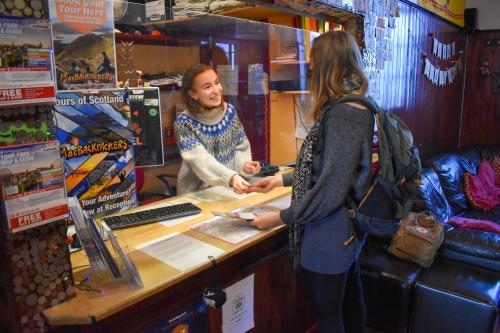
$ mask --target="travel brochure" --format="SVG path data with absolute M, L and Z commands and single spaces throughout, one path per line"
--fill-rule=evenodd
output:
M 247 221 L 252 220 L 256 217 L 271 212 L 278 210 L 274 208 L 265 206 L 252 206 L 250 207 L 243 207 L 227 212 L 211 211 L 216 216 L 214 217 L 189 226 L 189 229 L 203 233 L 222 240 L 232 244 L 236 244 L 248 239 L 262 232 L 254 227 L 249 225 Z
M 52 55 L 51 50 L 52 46 L 51 31 L 48 20 L 36 20 L 24 18 L 0 17 L 0 107 L 27 104 L 36 104 L 54 102 L 55 96 L 54 79 L 52 73 Z
M 52 31 L 58 91 L 67 90 L 116 88 L 116 73 L 114 40 L 113 1 L 99 0 L 84 0 L 82 1 L 50 1 L 49 6 L 50 16 L 52 20 Z
M 48 142 L 20 145 L 14 145 L 0 148 L 0 177 L 2 205 L 6 230 L 12 232 L 17 232 L 62 219 L 68 216 L 68 209 L 64 184 L 63 170 L 57 141 L 46 141 Z
M 83 92 L 58 92 L 57 101 L 54 107 L 56 122 L 56 136 L 61 145 L 60 151 L 64 163 L 66 187 L 69 196 L 75 196 L 80 200 L 83 210 L 93 217 L 114 213 L 137 206 L 136 190 L 135 185 L 134 138 L 131 125 L 130 110 L 122 90 L 117 91 Z

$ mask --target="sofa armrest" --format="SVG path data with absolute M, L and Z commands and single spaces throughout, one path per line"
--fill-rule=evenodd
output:
M 421 183 L 418 188 L 418 191 L 413 210 L 416 211 L 428 210 L 432 212 L 439 222 L 447 222 L 452 216 L 452 210 L 443 192 L 443 190 L 439 182 L 438 176 L 434 170 L 426 168 L 423 168 L 421 175 Z
M 459 228 L 456 228 L 450 225 L 445 225 L 445 239 L 440 251 L 440 256 L 443 257 L 471 264 L 477 266 L 500 271 L 500 234 L 483 231 Z

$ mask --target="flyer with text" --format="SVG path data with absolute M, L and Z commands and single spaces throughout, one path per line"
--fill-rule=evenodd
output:
M 68 196 L 76 196 L 80 201 L 82 208 L 94 217 L 101 216 L 135 207 L 137 203 L 135 183 L 134 138 L 131 127 L 130 109 L 122 91 L 111 90 L 96 92 L 59 92 L 54 106 L 56 122 L 56 136 L 61 145 L 60 150 L 64 165 L 66 185 Z
M 114 24 L 112 7 L 113 1 L 99 0 L 78 0 L 72 1 L 54 0 L 49 3 L 50 16 L 52 20 L 52 29 L 57 82 L 58 91 L 67 90 L 116 88 L 116 73 L 114 43 Z
M 64 179 L 62 165 L 57 140 L 33 144 L 17 145 L 0 148 L 0 174 L 1 194 L 7 230 L 11 232 L 17 232 L 31 228 L 67 217 L 68 209 L 64 186 Z
M 51 32 L 48 20 L 36 20 L 23 18 L 5 17 L 0 17 L 0 106 L 7 106 L 25 104 L 32 104 L 49 103 L 55 101 L 55 87 L 52 72 L 52 45 Z

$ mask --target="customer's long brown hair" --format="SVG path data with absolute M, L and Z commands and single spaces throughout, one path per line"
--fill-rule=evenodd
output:
M 353 37 L 345 31 L 330 31 L 321 35 L 314 40 L 310 53 L 311 68 L 311 88 L 314 98 L 313 118 L 318 119 L 322 107 L 330 100 L 336 100 L 344 96 L 353 93 L 343 83 L 344 79 L 349 80 L 356 79 L 360 86 L 355 92 L 364 95 L 368 89 L 368 81 L 363 71 L 362 58 L 358 47 Z

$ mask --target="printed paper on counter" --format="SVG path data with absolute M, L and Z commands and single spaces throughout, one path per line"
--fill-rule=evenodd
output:
M 158 223 L 166 227 L 171 227 L 182 223 L 199 217 L 203 215 L 201 213 L 193 215 L 187 216 L 171 219 L 160 222 Z
M 280 209 L 285 209 L 290 207 L 291 201 L 291 195 L 288 195 L 266 203 L 264 203 L 268 206 L 274 207 Z
M 203 192 L 207 192 L 221 196 L 236 199 L 242 199 L 255 194 L 256 193 L 241 194 L 237 194 L 232 191 L 232 189 L 221 186 L 216 186 L 214 187 L 210 187 L 203 191 Z
M 209 261 L 208 257 L 212 255 L 215 259 L 226 251 L 186 235 L 177 232 L 136 246 L 137 249 L 161 261 L 166 264 L 171 266 L 180 271 L 184 271 L 200 265 Z
M 236 244 L 252 237 L 262 232 L 254 227 L 250 226 L 247 221 L 237 218 L 214 217 L 189 226 L 189 229 L 197 231 L 222 240 L 232 244 Z
M 240 218 L 224 217 L 217 216 L 189 226 L 190 229 L 204 233 L 211 236 L 233 244 L 236 244 L 263 232 L 248 224 L 248 222 L 245 218 L 251 219 L 253 217 L 276 211 L 275 208 L 263 206 L 252 206 L 250 207 L 242 207 L 226 213 L 230 215 L 237 214 Z

